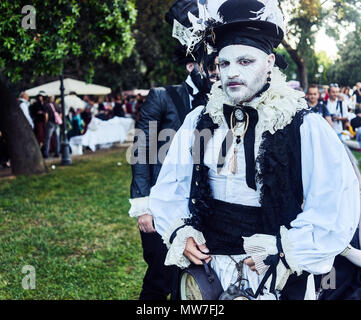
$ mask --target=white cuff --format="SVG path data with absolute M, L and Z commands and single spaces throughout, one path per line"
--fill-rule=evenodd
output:
M 174 231 L 180 227 L 185 225 L 185 223 L 183 219 L 178 219 L 174 224 L 165 231 L 162 237 L 162 239 L 164 243 L 167 247 L 169 250 L 170 246 L 171 248 L 170 239 Z
M 175 265 L 183 269 L 189 266 L 190 262 L 188 258 L 184 256 L 184 252 L 186 244 L 188 238 L 193 238 L 198 245 L 205 244 L 205 239 L 203 235 L 200 231 L 195 230 L 192 226 L 185 226 L 177 231 L 177 234 L 170 247 L 167 254 L 165 261 L 165 265 L 169 266 L 170 265 Z
M 260 275 L 264 274 L 268 270 L 269 266 L 264 264 L 264 260 L 270 255 L 274 255 L 278 254 L 278 251 L 276 241 L 277 241 L 275 236 L 268 235 L 262 234 L 256 234 L 250 237 L 243 237 L 245 243 L 243 244 L 245 252 L 252 257 L 255 263 L 256 270 L 258 271 Z M 288 240 L 287 235 L 287 230 L 283 225 L 280 232 L 281 234 L 281 241 L 286 260 L 291 269 L 287 269 L 284 265 L 282 261 L 278 262 L 277 269 L 276 290 L 282 290 L 287 282 L 288 278 L 293 272 L 297 272 L 298 276 L 303 272 L 294 262 L 292 258 L 292 249 L 291 245 Z M 267 280 L 265 287 L 269 288 L 270 286 L 271 278 Z
M 129 201 L 131 205 L 131 207 L 129 211 L 129 216 L 132 217 L 138 217 L 142 215 L 147 214 L 152 215 L 152 214 L 149 208 L 149 196 L 145 197 L 129 199 Z
M 302 270 L 300 266 L 297 263 L 293 253 L 293 247 L 291 242 L 288 238 L 288 230 L 285 226 L 281 226 L 280 230 L 281 240 L 283 251 L 285 255 L 285 258 L 292 272 L 293 273 L 297 273 L 297 277 L 298 276 L 302 274 Z

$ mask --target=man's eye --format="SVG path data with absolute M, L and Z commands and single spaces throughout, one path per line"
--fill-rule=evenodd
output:
M 221 68 L 225 68 L 225 67 L 229 66 L 229 62 L 227 61 L 223 61 L 219 63 L 219 67 Z
M 244 66 L 251 64 L 253 61 L 248 59 L 242 59 L 238 61 L 240 62 L 239 63 Z

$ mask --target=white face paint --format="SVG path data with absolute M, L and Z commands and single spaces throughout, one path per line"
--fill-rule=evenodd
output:
M 274 65 L 275 57 L 273 54 L 269 55 L 262 51 L 256 48 L 244 45 L 231 45 L 222 49 L 219 54 L 219 60 L 220 74 L 223 90 L 234 104 L 238 104 L 242 102 L 250 101 L 263 87 L 266 83 L 267 79 L 267 72 L 271 71 Z

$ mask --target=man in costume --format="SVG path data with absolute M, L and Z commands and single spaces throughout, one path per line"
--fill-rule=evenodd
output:
M 324 274 L 331 270 L 335 256 L 343 252 L 355 234 L 360 217 L 360 199 L 357 179 L 341 141 L 320 115 L 308 111 L 304 93 L 289 88 L 280 69 L 286 66 L 284 60 L 273 51 L 282 41 L 285 30 L 282 14 L 276 0 L 201 0 L 199 4 L 199 16 L 188 15 L 194 25 L 183 32 L 187 37 L 188 52 L 201 47 L 205 51 L 214 48 L 218 51 L 221 81 L 214 84 L 206 106 L 200 106 L 189 114 L 174 138 L 155 186 L 150 190 L 149 207 L 153 214 L 156 228 L 168 248 L 165 264 L 186 268 L 192 263 L 201 265 L 204 260 L 212 267 L 225 290 L 238 281 L 240 270 L 248 281 L 243 283 L 245 289 L 252 289 L 254 299 L 315 299 L 314 274 Z
M 200 105 L 204 105 L 206 101 L 206 95 L 210 90 L 210 82 L 206 77 L 202 76 L 198 66 L 193 57 L 186 57 L 185 47 L 178 47 L 175 52 L 175 63 L 186 66 L 189 75 L 182 85 L 177 85 L 151 89 L 145 103 L 141 109 L 140 118 L 135 127 L 145 135 L 145 139 L 135 138 L 135 156 L 145 155 L 147 159 L 141 159 L 132 165 L 132 171 L 133 177 L 130 189 L 131 197 L 130 201 L 131 205 L 129 213 L 131 217 L 137 217 L 142 241 L 144 259 L 149 266 L 144 278 L 142 291 L 140 295 L 141 300 L 165 300 L 170 292 L 173 284 L 173 275 L 177 274 L 175 267 L 163 266 L 167 249 L 158 233 L 155 232 L 152 213 L 148 203 L 150 189 L 155 183 L 161 168 L 162 160 L 160 155 L 154 160 L 152 155 L 158 155 L 159 151 L 164 149 L 169 142 L 160 138 L 152 142 L 151 130 L 156 130 L 157 138 L 162 132 L 176 132 L 182 124 L 187 114 Z M 197 1 L 187 1 L 187 7 L 183 6 L 184 1 L 176 1 L 167 14 L 166 21 L 172 25 L 174 18 L 186 25 L 191 26 L 187 15 L 189 10 L 194 13 L 198 13 Z

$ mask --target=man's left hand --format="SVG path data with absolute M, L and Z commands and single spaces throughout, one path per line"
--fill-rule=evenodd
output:
M 244 264 L 248 265 L 252 271 L 257 272 L 255 273 L 259 274 L 257 270 L 256 271 L 255 263 L 252 257 L 249 258 L 245 260 L 244 259 Z

